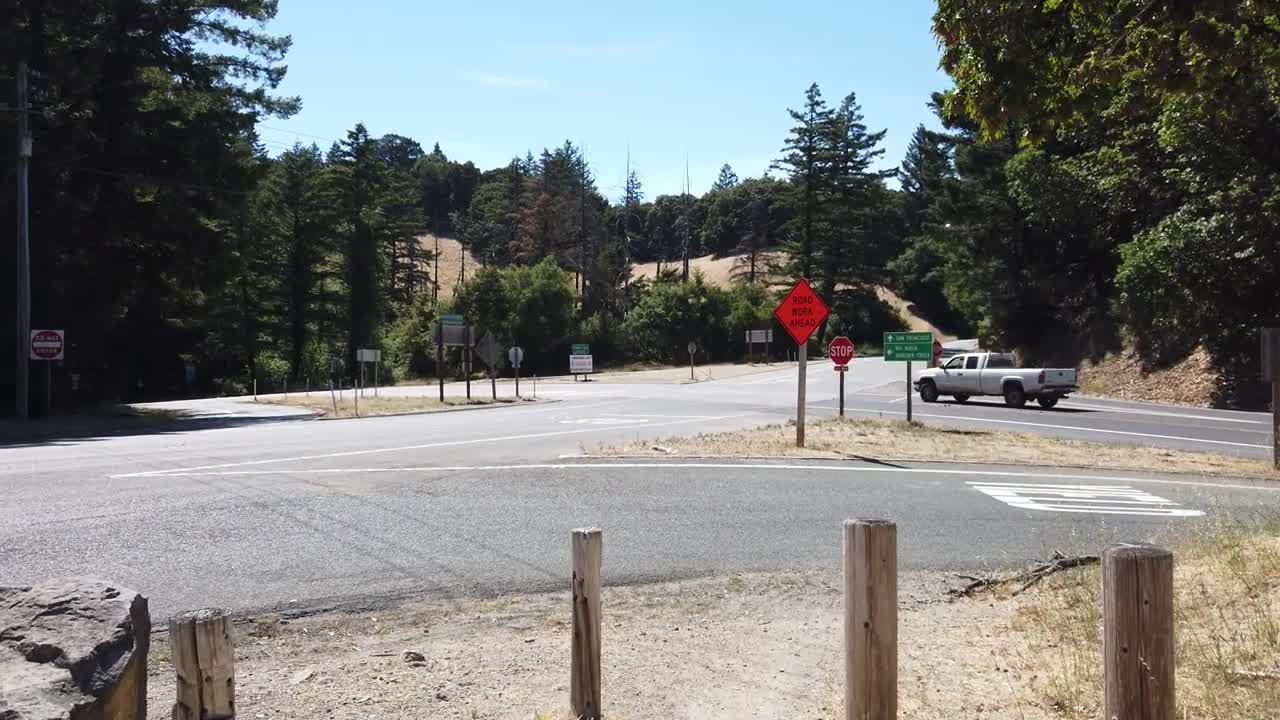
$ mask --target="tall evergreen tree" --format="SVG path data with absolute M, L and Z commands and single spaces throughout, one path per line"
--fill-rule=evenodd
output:
M 832 112 L 823 98 L 819 87 L 815 82 L 806 91 L 804 104 L 801 110 L 788 109 L 788 113 L 795 123 L 784 145 L 782 157 L 774 163 L 775 167 L 788 173 L 796 196 L 795 203 L 799 211 L 794 235 L 799 239 L 787 249 L 790 256 L 789 267 L 785 274 L 792 277 L 810 277 L 814 269 L 816 237 L 821 229 L 823 205 L 825 200 L 824 189 L 829 163 L 826 148 Z
M 737 185 L 739 181 L 738 177 L 729 164 L 725 162 L 720 169 L 717 180 L 712 184 L 711 191 L 714 192 L 728 189 Z
M 348 344 L 346 351 L 349 367 L 355 368 L 355 351 L 360 348 L 373 347 L 382 321 L 383 301 L 380 291 L 380 284 L 384 275 L 377 234 L 378 204 L 386 187 L 386 171 L 378 152 L 378 145 L 369 135 L 363 124 L 357 124 L 340 144 L 331 162 L 334 168 L 342 216 L 342 240 L 345 252 L 347 289 L 349 293 Z

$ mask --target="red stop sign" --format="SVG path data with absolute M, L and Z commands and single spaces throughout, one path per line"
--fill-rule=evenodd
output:
M 856 351 L 856 346 L 850 339 L 844 336 L 838 336 L 831 341 L 829 348 L 829 356 L 834 363 L 838 366 L 845 366 L 855 357 Z
M 940 360 L 942 356 L 943 346 L 937 339 L 935 339 L 932 348 L 934 363 L 937 364 Z

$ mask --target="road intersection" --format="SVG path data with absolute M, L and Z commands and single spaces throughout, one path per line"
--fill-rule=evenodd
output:
M 0 583 L 25 582 L 53 575 L 92 573 L 131 585 L 149 595 L 160 613 L 211 603 L 241 610 L 386 602 L 408 592 L 450 595 L 558 588 L 564 584 L 569 528 L 590 523 L 605 527 L 609 581 L 631 582 L 733 572 L 830 566 L 837 560 L 840 522 L 850 516 L 885 516 L 899 520 L 902 565 L 917 569 L 971 569 L 1015 564 L 1059 550 L 1092 549 L 1116 539 L 1157 539 L 1186 531 L 1205 518 L 1245 518 L 1278 503 L 1280 485 L 1187 476 L 994 466 L 739 460 L 602 460 L 577 457 L 599 446 L 783 422 L 794 413 L 796 369 L 786 366 L 721 380 L 683 385 L 634 382 L 540 382 L 540 402 L 453 413 L 327 421 L 289 419 L 269 408 L 224 400 L 188 404 L 217 421 L 151 433 L 0 447 Z M 991 403 L 916 405 L 917 417 L 927 423 L 1015 430 L 1112 443 L 1146 444 L 1263 457 L 1270 445 L 1267 415 L 1088 399 L 1071 399 L 1054 410 L 1013 410 Z M 863 358 L 848 375 L 850 415 L 903 417 L 904 367 Z M 834 413 L 836 378 L 827 363 L 810 366 L 810 418 Z

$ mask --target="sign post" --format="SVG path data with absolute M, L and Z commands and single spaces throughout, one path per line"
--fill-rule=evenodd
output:
M 52 415 L 52 362 L 64 360 L 65 344 L 65 330 L 38 329 L 30 331 L 29 354 L 29 360 L 43 361 L 46 366 L 46 376 L 45 411 L 47 415 Z
M 690 357 L 690 371 L 691 381 L 695 381 L 695 371 L 694 369 L 695 355 L 697 348 L 695 341 L 690 341 L 687 345 L 687 350 Z
M 1266 328 L 1261 331 L 1262 341 L 1262 364 L 1263 380 L 1271 383 L 1271 389 L 1273 424 L 1273 463 L 1275 468 L 1280 470 L 1280 328 Z
M 930 332 L 887 332 L 883 334 L 884 357 L 885 362 L 906 362 L 906 387 L 907 421 L 912 422 L 912 372 L 911 363 L 915 361 L 930 362 L 934 357 L 934 340 Z
M 856 346 L 850 339 L 844 336 L 837 336 L 829 345 L 828 354 L 834 364 L 835 371 L 839 373 L 839 417 L 845 417 L 845 376 L 849 368 L 849 364 L 856 355 Z
M 505 355 L 491 332 L 487 332 L 475 346 L 475 352 L 486 366 L 491 380 L 492 399 L 496 401 L 496 374 L 501 368 Z
M 444 360 L 445 356 L 444 347 L 449 346 L 456 346 L 469 347 L 474 339 L 471 335 L 470 328 L 466 327 L 463 315 L 449 314 L 441 316 L 435 327 L 433 339 L 437 347 L 436 360 L 440 402 L 444 403 L 444 379 L 445 369 Z M 469 374 L 468 376 L 468 398 L 469 396 Z
M 519 385 L 520 375 L 520 371 L 524 354 L 523 350 L 518 346 L 512 346 L 508 352 L 508 358 L 515 371 L 515 394 L 518 399 L 520 396 Z
M 586 380 L 591 379 L 586 376 L 594 372 L 593 359 L 589 344 L 573 344 L 571 347 L 571 354 L 569 360 L 570 372 L 576 379 L 579 374 L 583 375 Z
M 829 310 L 805 279 L 801 278 L 775 309 L 774 314 L 799 346 L 798 388 L 797 399 L 797 447 L 805 447 L 805 425 L 807 365 L 807 343 L 813 333 L 828 316 Z

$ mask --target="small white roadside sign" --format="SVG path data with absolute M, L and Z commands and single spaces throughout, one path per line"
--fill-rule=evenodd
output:
M 1012 507 L 1037 511 L 1170 517 L 1202 517 L 1204 512 L 1183 507 L 1178 503 L 1143 491 L 1125 486 L 1101 486 L 980 482 L 968 482 L 971 487 Z
M 569 355 L 569 366 L 570 374 L 576 375 L 581 374 L 591 374 L 594 372 L 593 367 L 593 355 Z

